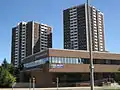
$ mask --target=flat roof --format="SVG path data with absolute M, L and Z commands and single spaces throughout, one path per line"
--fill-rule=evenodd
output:
M 24 57 L 23 63 L 25 59 L 26 60 L 31 58 L 40 57 L 44 56 L 45 57 L 55 56 L 56 57 L 75 57 L 86 58 L 90 58 L 89 51 L 83 50 L 77 50 L 63 49 L 49 48 L 48 49 L 34 54 L 29 56 L 25 58 Z M 93 59 L 107 59 L 116 60 L 120 60 L 120 54 L 116 53 L 106 52 L 93 51 Z

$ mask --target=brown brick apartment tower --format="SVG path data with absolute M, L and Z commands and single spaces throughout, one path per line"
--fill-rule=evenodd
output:
M 11 60 L 12 64 L 16 67 L 18 67 L 20 63 L 24 58 L 28 56 L 36 53 L 47 49 L 48 48 L 52 48 L 52 28 L 49 26 L 45 24 L 41 24 L 37 22 L 31 21 L 29 22 L 22 22 L 18 23 L 18 25 L 16 27 L 12 28 L 12 39 L 11 54 Z
M 82 5 L 72 7 L 65 10 L 63 12 L 64 33 L 64 48 L 67 49 L 84 50 L 89 50 L 89 44 L 87 24 L 87 6 L 86 4 L 82 4 Z M 90 10 L 91 18 L 91 23 L 92 35 L 93 47 L 93 51 L 105 51 L 104 33 L 104 28 L 103 13 L 98 10 L 94 7 L 93 6 L 89 6 L 89 7 L 91 11 Z

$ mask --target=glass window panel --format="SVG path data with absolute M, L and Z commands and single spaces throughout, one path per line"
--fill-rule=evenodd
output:
M 65 58 L 64 56 L 63 59 L 64 63 L 66 63 Z
M 73 64 L 73 58 L 71 58 L 71 64 Z
M 53 63 L 53 57 L 51 57 L 51 63 Z
M 61 63 L 63 63 L 63 58 L 61 56 L 60 61 L 61 59 Z
M 64 63 L 63 58 L 64 57 L 60 57 L 61 63 Z
M 75 58 L 72 58 L 72 63 L 75 64 Z
M 62 57 L 63 63 L 65 63 L 65 59 L 66 58 Z
M 51 57 L 51 62 L 54 63 L 54 57 Z
M 64 57 L 65 63 L 67 63 L 66 58 L 67 57 Z
M 74 64 L 76 64 L 76 58 L 74 58 Z
M 51 58 L 50 56 L 49 59 L 49 63 L 52 63 Z
M 63 63 L 63 58 L 61 56 L 60 59 L 61 63 Z
M 81 63 L 85 63 L 85 61 L 82 57 L 81 59 Z
M 70 58 L 71 60 L 71 64 L 73 64 L 73 60 L 74 59 Z
M 43 59 L 41 59 L 41 64 L 44 64 L 45 62 L 45 60 Z
M 42 58 L 41 60 L 41 64 L 44 64 L 44 60 Z
M 59 57 L 56 57 L 56 63 L 59 63 L 60 62 Z
M 73 58 L 71 58 L 71 64 L 73 64 Z
M 70 58 L 66 58 L 68 59 L 68 63 L 70 63 Z
M 66 57 L 64 57 L 65 63 L 67 63 L 67 61 Z
M 61 58 L 59 56 L 57 60 L 59 64 L 60 62 L 61 64 Z
M 78 64 L 79 57 L 76 62 Z
M 72 58 L 68 58 L 70 59 L 70 64 L 72 64 Z
M 53 63 L 55 63 L 55 57 L 52 57 Z
M 56 57 L 56 63 L 59 63 L 59 59 L 60 61 L 59 57 Z
M 71 61 L 69 57 L 68 59 L 68 63 L 71 63 Z
M 55 57 L 55 63 L 58 63 L 58 57 Z
M 43 64 L 43 61 L 42 58 L 40 64 Z
M 69 60 L 66 56 L 66 62 L 69 63 Z
M 72 58 L 73 62 L 74 65 L 76 60 L 75 59 L 75 58 Z
M 81 58 L 78 59 L 78 64 L 82 63 L 81 62 Z
M 75 58 L 72 58 L 73 64 L 75 64 Z

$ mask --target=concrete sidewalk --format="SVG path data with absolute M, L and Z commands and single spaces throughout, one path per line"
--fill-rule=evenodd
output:
M 85 90 L 90 90 L 90 87 L 59 87 L 61 88 L 56 89 L 58 88 L 36 88 L 33 90 Z M 29 89 L 31 88 L 12 88 L 14 89 L 10 88 L 0 88 L 0 90 L 32 90 L 34 89 L 33 88 Z M 95 87 L 95 90 L 103 90 L 103 88 L 101 87 Z

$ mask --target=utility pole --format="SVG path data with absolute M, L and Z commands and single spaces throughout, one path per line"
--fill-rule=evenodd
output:
M 33 77 L 33 90 L 35 90 L 35 77 Z
M 59 85 L 58 87 L 59 80 L 58 76 L 56 79 L 57 83 L 57 90 L 58 90 L 58 89 Z
M 89 6 L 90 4 L 89 0 L 87 0 L 87 15 L 88 21 L 87 19 L 88 23 L 87 21 L 88 26 L 88 30 L 89 44 L 89 49 L 90 63 L 90 68 L 89 66 L 90 70 L 90 82 L 91 90 L 94 90 L 94 70 L 93 59 L 92 46 L 92 37 L 91 24 L 91 17 L 90 10 Z
M 29 90 L 31 90 L 31 77 L 29 80 Z

